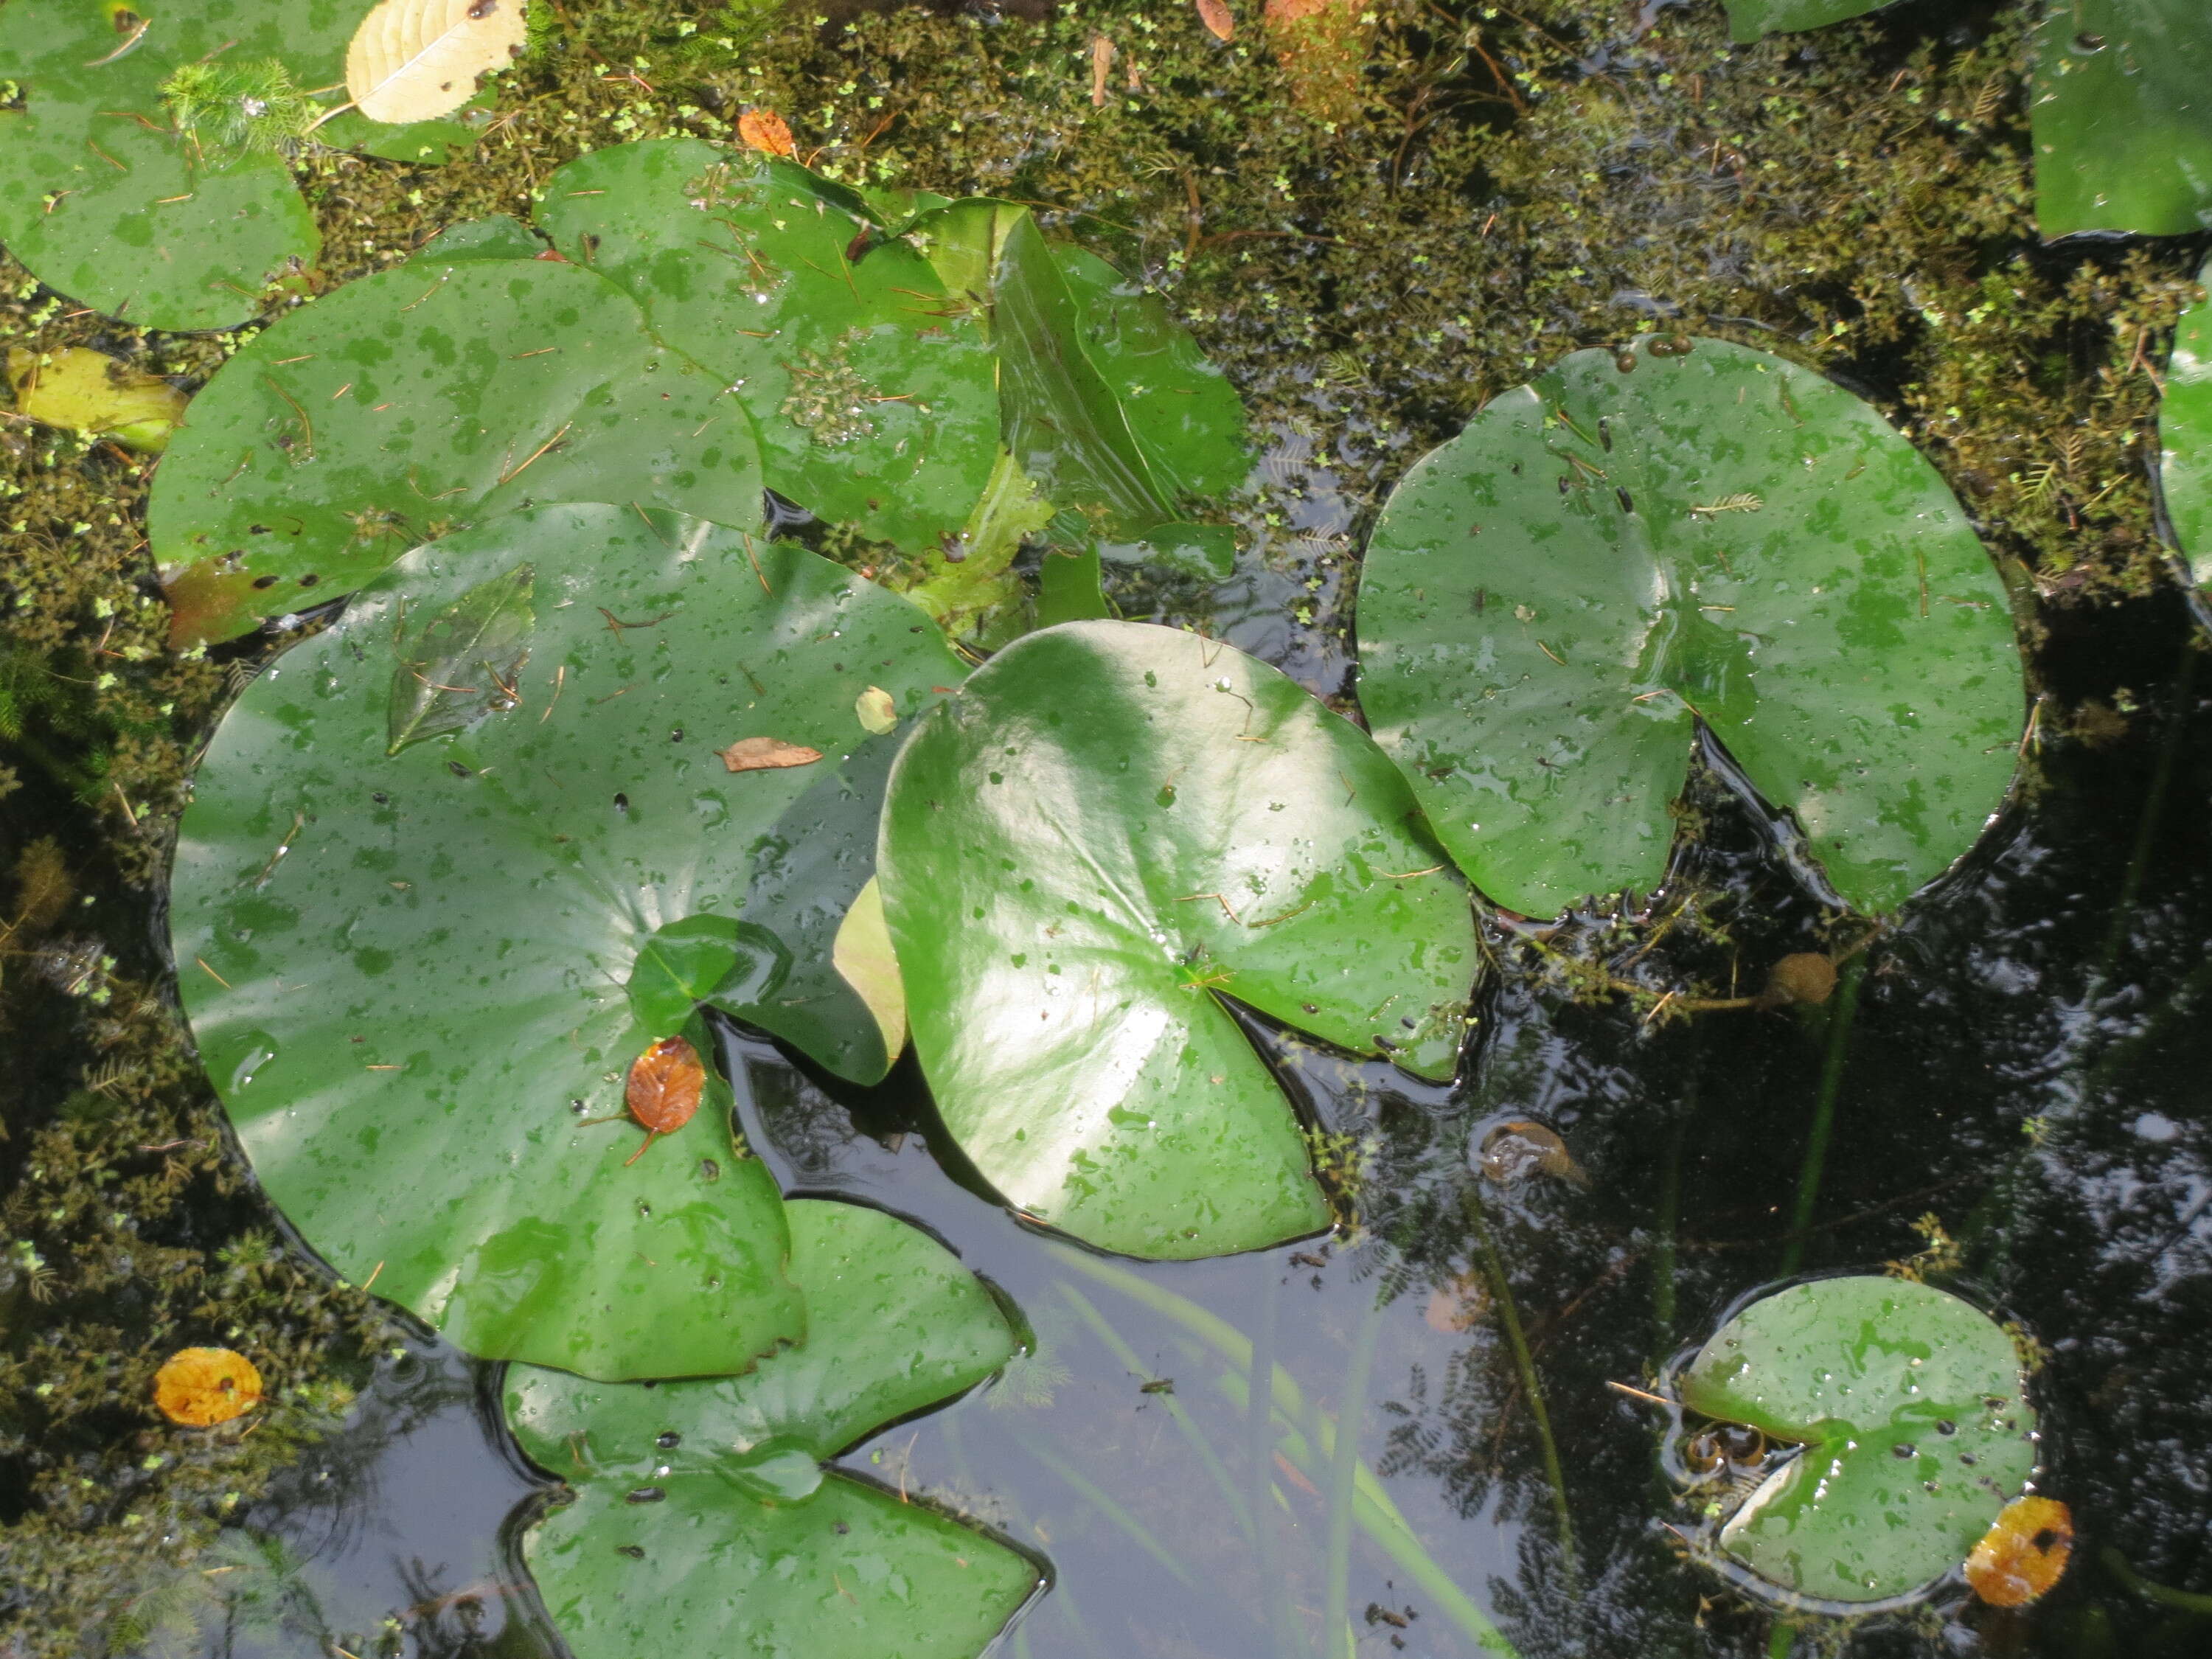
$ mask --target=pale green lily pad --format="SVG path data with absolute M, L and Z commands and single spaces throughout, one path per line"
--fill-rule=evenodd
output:
M 202 1058 L 267 1192 L 338 1273 L 412 1310 L 467 1351 L 614 1377 L 729 1373 L 805 1329 L 798 1299 L 781 1278 L 782 1207 L 761 1163 L 733 1146 L 725 1092 L 636 1159 L 642 1133 L 622 1117 L 626 1068 L 652 1040 L 681 1030 L 708 1054 L 690 1006 L 702 1000 L 792 1041 L 848 1078 L 880 1078 L 889 1061 L 875 1014 L 829 962 L 835 930 L 868 878 L 883 757 L 865 746 L 851 705 L 872 684 L 915 715 L 961 671 L 930 623 L 906 602 L 787 542 L 755 547 L 739 531 L 630 507 L 569 505 L 507 516 L 416 550 L 255 681 L 217 729 L 180 830 L 169 915 L 181 992 Z M 392 707 L 423 666 L 422 624 L 458 616 L 501 617 L 497 649 L 447 659 L 471 697 L 458 729 L 392 750 Z M 732 775 L 718 751 L 751 734 L 823 750 L 814 766 Z
M 1970 1303 L 1923 1284 L 1881 1277 L 1844 1277 L 1803 1283 L 1756 1301 L 1722 1328 L 1678 1379 L 1681 1401 L 1703 1415 L 1746 1425 L 1802 1448 L 1765 1479 L 1719 1530 L 1719 1548 L 1782 1591 L 1825 1601 L 1863 1604 L 1911 1595 L 1954 1569 L 2036 1470 L 2036 1413 L 2027 1401 L 2018 1355 L 2008 1333 Z
M 949 1130 L 988 1181 L 1023 1212 L 1105 1249 L 1182 1258 L 1261 1247 L 1324 1227 L 1328 1215 L 1291 1108 L 1218 997 L 1229 997 L 1329 1042 L 1441 1078 L 1453 1070 L 1479 966 L 1466 892 L 1422 826 L 1404 782 L 1365 736 L 1275 671 L 1215 641 L 1151 625 L 1088 621 L 1030 635 L 1001 652 L 913 734 L 894 772 L 885 809 L 878 877 L 905 988 L 911 1036 Z
M 424 268 L 410 264 L 357 281 L 287 315 L 237 353 L 197 396 L 158 472 L 149 509 L 149 537 L 173 609 L 173 635 L 179 642 L 228 638 L 269 617 L 344 595 L 415 544 L 454 527 L 546 501 L 605 500 L 681 511 L 744 527 L 759 522 L 759 459 L 744 408 L 695 365 L 655 342 L 630 299 L 594 273 L 560 262 L 470 258 Z
M 1395 489 L 1372 535 L 1359 580 L 1360 697 L 1376 738 L 1411 780 L 1443 843 L 1479 889 L 1513 911 L 1550 915 L 1589 895 L 1654 889 L 1665 871 L 1696 720 L 1703 720 L 1767 800 L 1794 811 L 1836 892 L 1863 910 L 1890 911 L 1966 852 L 2005 799 L 2021 732 L 2025 696 L 2008 599 L 2001 579 L 1940 476 L 1872 407 L 1819 375 L 1765 352 L 1703 338 L 1678 356 L 1664 337 L 1643 342 L 1620 368 L 1613 351 L 1586 350 L 1484 407 L 1462 434 L 1418 462 Z
M 0 9 L 0 80 L 21 85 L 23 107 L 0 111 L 0 241 L 43 282 L 81 303 L 142 326 L 174 330 L 214 330 L 245 321 L 266 308 L 268 286 L 316 257 L 319 244 L 313 222 L 281 155 L 236 153 L 183 141 L 172 130 L 161 86 L 179 67 L 221 54 L 231 64 L 276 58 L 301 89 L 342 82 L 344 47 L 364 9 L 343 0 L 167 0 L 144 8 L 106 6 L 89 0 L 9 0 Z M 404 143 L 419 132 L 412 126 L 380 129 L 384 145 Z M 349 137 L 325 129 L 318 138 L 343 144 Z
M 803 1199 L 789 1204 L 793 1276 L 806 1299 L 811 1331 L 804 1346 L 772 1356 L 747 1376 L 641 1386 L 595 1384 L 553 1371 L 517 1367 L 507 1375 L 507 1415 L 526 1453 L 577 1491 L 575 1502 L 550 1511 L 524 1538 L 524 1553 L 550 1614 L 578 1659 L 662 1659 L 674 1631 L 695 1650 L 822 1659 L 968 1659 L 984 1650 L 1039 1583 L 1037 1566 L 1000 1540 L 823 1463 L 873 1430 L 975 1385 L 1014 1354 L 1014 1335 L 986 1288 L 937 1243 L 896 1218 L 855 1206 Z
M 2199 0 L 2069 0 L 2051 7 L 2038 33 L 2032 107 L 2038 226 L 2046 238 L 2092 230 L 2184 235 L 2212 228 L 2212 11 Z

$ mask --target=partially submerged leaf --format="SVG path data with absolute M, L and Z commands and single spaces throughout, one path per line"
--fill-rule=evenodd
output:
M 730 773 L 777 769 L 808 765 L 823 759 L 823 750 L 806 745 L 792 744 L 774 737 L 757 736 L 739 739 L 719 752 Z
M 910 605 L 787 541 L 748 548 L 741 532 L 629 506 L 564 505 L 503 518 L 420 548 L 245 690 L 210 744 L 180 830 L 169 923 L 200 1056 L 268 1193 L 337 1273 L 408 1307 L 468 1351 L 616 1377 L 722 1373 L 804 1332 L 803 1312 L 784 1277 L 781 1203 L 763 1164 L 732 1146 L 726 1085 L 708 1070 L 696 1115 L 629 1167 L 635 1138 L 582 1119 L 623 1117 L 625 1069 L 651 1042 L 673 1036 L 707 1053 L 692 1006 L 707 1000 L 858 1080 L 879 1079 L 890 1063 L 874 1013 L 830 964 L 833 933 L 870 874 L 882 762 L 852 725 L 851 700 L 874 678 L 918 714 L 961 666 Z M 516 708 L 458 734 L 387 755 L 392 630 L 399 616 L 437 615 L 528 550 L 537 615 Z M 703 738 L 739 712 L 838 761 L 735 777 Z
M 1784 1591 L 1842 1603 L 1875 1602 L 1908 1595 L 1956 1568 L 2036 1468 L 2036 1414 L 2026 1401 L 2018 1357 L 2008 1333 L 1977 1307 L 1925 1284 L 1881 1277 L 1841 1277 L 1805 1282 L 1752 1303 L 1707 1342 L 1679 1379 L 1680 1400 L 1692 1410 L 1802 1447 L 1765 1479 L 1718 1531 L 1718 1548 Z
M 160 1367 L 155 1380 L 155 1407 L 172 1421 L 185 1426 L 204 1427 L 228 1422 L 254 1408 L 263 1397 L 263 1381 L 256 1367 L 245 1356 L 226 1348 L 191 1347 L 176 1352 Z
M 1231 998 L 1328 1041 L 1438 1077 L 1454 1069 L 1478 961 L 1465 890 L 1421 829 L 1403 782 L 1364 735 L 1273 669 L 1218 642 L 1151 625 L 1093 621 L 1029 635 L 997 655 L 908 738 L 886 800 L 879 879 L 906 994 L 912 1038 L 948 1128 L 988 1181 L 1021 1210 L 1105 1249 L 1182 1258 L 1260 1247 L 1326 1226 L 1328 1216 L 1295 1114 L 1220 999 Z
M 1552 915 L 1589 895 L 1654 889 L 1664 873 L 1695 730 L 1701 720 L 1769 802 L 1794 811 L 1836 891 L 1862 909 L 1892 910 L 1970 848 L 2006 797 L 2025 714 L 2020 657 L 2004 585 L 1939 474 L 1875 409 L 1830 381 L 1771 355 L 1717 340 L 1649 337 L 1630 354 L 1584 350 L 1483 408 L 1462 434 L 1414 465 L 1387 501 L 1359 574 L 1360 697 L 1378 742 L 1396 758 L 1458 864 L 1492 900 L 1524 915 Z M 1765 511 L 1721 510 L 1748 494 Z
M 2021 1607 L 2036 1601 L 2054 1588 L 2066 1570 L 2075 1537 L 2070 1511 L 2065 1503 L 2045 1497 L 2028 1495 L 2008 1504 L 1971 1553 L 1964 1567 L 1967 1582 L 1982 1601 L 1995 1607 Z
M 171 432 L 181 420 L 189 398 L 166 379 L 137 370 L 103 353 L 82 348 L 70 348 L 46 355 L 14 348 L 6 353 L 6 368 L 17 410 L 35 421 L 105 438 L 143 453 L 158 453 L 166 448 Z
M 833 945 L 833 963 L 838 973 L 855 989 L 877 1018 L 886 1052 L 895 1056 L 903 1047 L 908 1025 L 903 984 L 889 933 L 878 879 L 872 877 L 854 901 L 836 933 Z
M 534 618 L 530 606 L 534 572 L 526 562 L 466 591 L 447 608 L 412 630 L 401 617 L 388 704 L 386 754 L 394 756 L 413 743 L 465 730 L 489 714 L 517 706 L 516 680 L 529 656 L 529 638 Z
M 789 1203 L 793 1274 L 810 1309 L 807 1343 L 766 1358 L 747 1376 L 611 1387 L 527 1366 L 507 1372 L 506 1415 L 526 1453 L 577 1491 L 574 1503 L 549 1511 L 524 1538 L 524 1553 L 550 1615 L 580 1659 L 662 1659 L 673 1627 L 696 1652 L 746 1651 L 785 1659 L 968 1659 L 982 1651 L 1038 1583 L 1037 1568 L 1000 1541 L 822 1462 L 878 1428 L 975 1385 L 1014 1355 L 1015 1338 L 986 1288 L 939 1243 L 894 1217 L 857 1206 L 805 1199 Z
M 401 124 L 440 118 L 458 110 L 473 96 L 479 75 L 505 66 L 521 54 L 526 38 L 526 0 L 380 0 L 355 32 L 346 53 L 345 80 L 348 94 L 365 117 L 379 123 Z

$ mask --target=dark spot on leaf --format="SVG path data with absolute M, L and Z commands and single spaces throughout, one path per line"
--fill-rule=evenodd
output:
M 634 1559 L 643 1559 L 645 1553 L 641 1547 L 635 1545 L 617 1546 L 617 1553 Z
M 310 573 L 298 578 L 298 585 L 302 587 L 311 587 L 316 586 L 319 580 L 319 574 Z
M 619 812 L 626 813 L 629 805 L 626 793 L 618 792 L 613 798 L 614 807 Z
M 655 1437 L 655 1444 L 659 1449 L 665 1450 L 674 1449 L 680 1445 L 682 1437 L 677 1431 L 665 1431 Z
M 275 585 L 277 579 L 274 574 L 264 574 L 257 578 L 252 581 L 252 586 L 255 590 L 264 590 Z
M 645 1504 L 663 1501 L 666 1495 L 665 1490 L 657 1486 L 647 1486 L 633 1489 L 626 1494 L 626 1501 L 634 1504 Z
M 473 775 L 471 769 L 459 762 L 449 760 L 447 763 L 448 769 L 455 776 L 465 778 Z

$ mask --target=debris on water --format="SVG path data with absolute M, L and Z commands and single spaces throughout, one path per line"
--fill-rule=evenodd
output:
M 162 1364 L 155 1378 L 155 1407 L 173 1422 L 189 1427 L 208 1427 L 233 1420 L 254 1408 L 263 1398 L 263 1381 L 257 1369 L 245 1356 L 229 1349 L 196 1347 L 180 1350 Z
M 784 769 L 811 764 L 823 759 L 823 750 L 769 737 L 757 736 L 738 740 L 718 752 L 731 773 Z
M 773 155 L 788 158 L 795 158 L 796 149 L 793 137 L 785 119 L 775 111 L 762 108 L 746 110 L 739 118 L 737 131 L 741 141 L 751 149 Z
M 1792 1004 L 1818 1005 L 1826 1003 L 1833 993 L 1838 979 L 1834 961 L 1824 953 L 1798 952 L 1784 956 L 1771 969 L 1766 985 L 1757 1000 L 1759 1006 L 1771 1008 Z
M 878 735 L 887 734 L 897 726 L 898 720 L 896 703 L 889 693 L 875 686 L 869 686 L 855 701 L 855 714 L 861 726 L 871 733 Z
M 1978 1597 L 1993 1607 L 2021 1607 L 2041 1597 L 2055 1586 L 2066 1570 L 2074 1539 L 2070 1511 L 2063 1502 L 2045 1497 L 2030 1496 L 2016 1499 L 2002 1511 L 1986 1534 L 1976 1544 L 1965 1565 L 1965 1577 Z
M 1565 1180 L 1579 1189 L 1589 1190 L 1589 1177 L 1573 1158 L 1561 1137 L 1551 1128 L 1530 1120 L 1511 1120 L 1493 1127 L 1482 1139 L 1478 1158 L 1479 1167 L 1486 1179 L 1503 1184 L 1516 1183 L 1534 1172 Z

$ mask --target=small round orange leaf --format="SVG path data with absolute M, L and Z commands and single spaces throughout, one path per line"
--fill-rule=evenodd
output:
M 2074 1538 L 2069 1506 L 2055 1498 L 2029 1496 L 2009 1504 L 1971 1553 L 1964 1571 L 1969 1583 L 1983 1601 L 1999 1607 L 2020 1607 L 2037 1600 L 2053 1588 L 2065 1571 Z
M 626 1087 L 626 1106 L 638 1123 L 654 1133 L 672 1133 L 691 1120 L 700 1103 L 705 1082 L 703 1065 L 693 1046 L 679 1036 L 658 1040 L 634 1061 L 629 1072 Z
M 256 1367 L 242 1355 L 228 1349 L 193 1347 L 179 1351 L 162 1364 L 155 1378 L 155 1400 L 158 1409 L 172 1421 L 185 1426 L 205 1427 L 229 1421 L 252 1409 L 262 1399 L 263 1382 Z
M 770 155 L 784 157 L 795 157 L 795 143 L 787 123 L 781 115 L 771 110 L 755 108 L 745 111 L 740 117 L 738 125 L 738 137 L 747 146 Z

